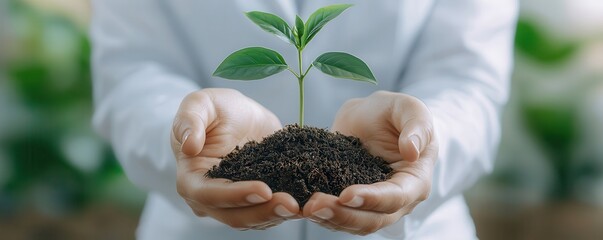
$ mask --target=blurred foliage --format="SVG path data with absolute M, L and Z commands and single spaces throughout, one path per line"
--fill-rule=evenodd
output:
M 569 59 L 579 49 L 579 44 L 574 42 L 565 42 L 550 36 L 541 28 L 539 28 L 535 22 L 525 19 L 521 19 L 518 22 L 516 31 L 515 46 L 518 51 L 542 63 L 550 64 L 555 63 L 559 63 Z
M 572 160 L 572 148 L 577 139 L 577 119 L 573 108 L 569 109 L 557 106 L 544 106 L 524 105 L 521 110 L 527 127 L 548 153 L 548 157 L 553 168 L 555 180 L 555 184 L 551 189 L 550 197 L 553 199 L 566 199 L 571 197 L 573 182 L 572 171 L 570 163 Z
M 527 100 L 537 89 L 522 90 L 518 92 L 520 104 L 519 114 L 528 131 L 539 144 L 541 148 L 545 153 L 553 172 L 553 178 L 548 197 L 553 200 L 566 200 L 574 198 L 575 191 L 580 180 L 601 173 L 595 166 L 592 159 L 585 161 L 578 161 L 576 154 L 576 144 L 581 140 L 578 109 L 584 100 L 584 91 L 591 85 L 575 82 L 569 89 L 565 89 L 565 94 L 573 97 L 565 97 L 561 100 L 549 102 L 545 101 L 535 102 Z M 546 68 L 566 66 L 574 59 L 584 43 L 573 41 L 564 41 L 549 34 L 534 21 L 525 18 L 518 21 L 515 42 L 516 51 L 524 57 L 538 63 L 535 67 Z M 514 175 L 511 173 L 501 173 L 498 175 Z M 567 79 L 566 81 L 574 81 L 577 79 Z M 583 164 L 576 167 L 578 163 Z
M 6 180 L 0 183 L 0 216 L 33 206 L 44 212 L 55 214 L 68 213 L 79 209 L 94 201 L 102 201 L 111 184 L 123 177 L 123 173 L 110 149 L 91 129 L 90 122 L 93 107 L 92 102 L 90 58 L 90 44 L 85 31 L 63 17 L 51 14 L 29 6 L 20 1 L 14 0 L 9 2 L 9 22 L 14 49 L 10 49 L 11 56 L 6 64 L 8 84 L 17 95 L 15 105 L 23 106 L 27 120 L 12 119 L 16 125 L 24 125 L 15 132 L 5 132 L 0 138 L 0 146 L 11 169 Z M 81 156 L 89 161 L 98 161 L 98 163 L 77 164 Z M 99 151 L 83 151 L 87 149 L 99 149 Z M 82 154 L 93 154 L 99 156 L 86 156 Z M 81 166 L 92 166 L 87 168 Z

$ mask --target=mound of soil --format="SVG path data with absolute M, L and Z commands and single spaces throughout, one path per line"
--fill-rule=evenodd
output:
M 392 170 L 382 158 L 371 155 L 362 145 L 358 138 L 329 132 L 324 129 L 312 127 L 300 127 L 296 125 L 289 125 L 284 128 L 265 138 L 261 142 L 251 141 L 222 158 L 221 163 L 208 171 L 206 176 L 212 178 L 226 178 L 234 181 L 259 180 L 264 182 L 275 192 L 286 192 L 292 195 L 302 207 L 314 192 L 321 192 L 338 196 L 344 188 L 354 184 L 369 184 L 386 180 L 390 177 Z

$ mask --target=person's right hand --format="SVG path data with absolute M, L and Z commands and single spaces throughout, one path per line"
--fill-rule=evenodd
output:
M 281 128 L 280 122 L 274 114 L 256 102 L 235 90 L 229 89 L 205 89 L 190 94 L 183 100 L 175 117 L 171 137 L 171 145 L 177 161 L 177 191 L 197 216 L 204 217 L 209 216 L 229 226 L 240 230 L 253 229 L 265 229 L 279 224 L 287 219 L 300 218 L 299 205 L 293 197 L 286 193 L 272 193 L 271 189 L 264 183 L 260 181 L 243 181 L 235 182 L 225 179 L 212 179 L 205 177 L 205 173 L 220 162 L 219 158 L 231 152 L 237 145 L 241 146 L 249 140 L 259 140 Z

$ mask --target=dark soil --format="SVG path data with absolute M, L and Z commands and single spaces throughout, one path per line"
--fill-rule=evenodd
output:
M 211 178 L 226 178 L 234 181 L 259 180 L 264 182 L 275 192 L 286 192 L 292 195 L 302 207 L 314 192 L 322 192 L 338 196 L 344 188 L 354 184 L 369 184 L 386 180 L 390 177 L 392 170 L 382 158 L 371 155 L 362 145 L 358 138 L 329 132 L 324 129 L 309 127 L 300 128 L 296 125 L 289 125 L 284 128 L 265 138 L 261 142 L 251 141 L 225 156 L 218 166 L 214 166 L 206 175 Z

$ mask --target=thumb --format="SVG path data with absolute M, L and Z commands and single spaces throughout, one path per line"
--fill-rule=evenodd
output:
M 191 114 L 179 113 L 174 122 L 173 132 L 174 136 L 180 145 L 180 150 L 185 154 L 191 156 L 195 156 L 199 154 L 202 150 L 205 142 L 205 124 L 198 117 Z
M 430 118 L 420 118 L 413 118 L 407 121 L 403 124 L 402 129 L 398 141 L 398 145 L 400 153 L 403 159 L 407 161 L 414 161 L 418 160 L 426 146 L 429 144 L 432 138 L 433 129 L 433 125 Z
M 190 102 L 186 99 L 183 101 L 179 109 L 174 121 L 172 130 L 175 138 L 180 145 L 181 152 L 189 156 L 196 156 L 202 151 L 206 138 L 206 129 L 210 122 L 210 109 L 213 109 L 213 105 L 202 98 L 196 100 L 193 96 Z

